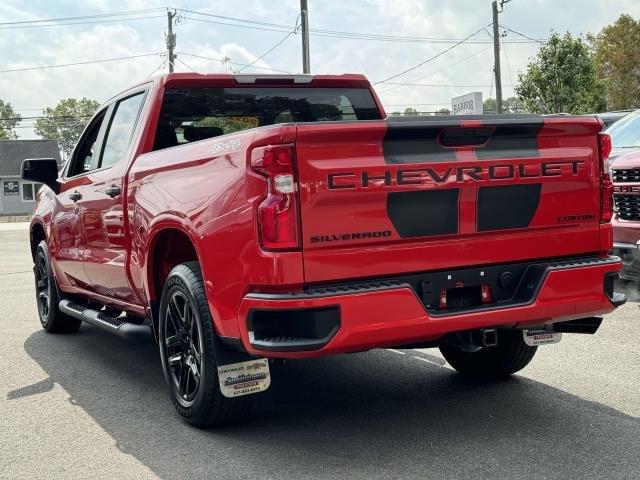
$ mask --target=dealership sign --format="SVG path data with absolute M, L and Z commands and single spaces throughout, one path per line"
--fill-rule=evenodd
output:
M 452 98 L 452 115 L 476 115 L 483 114 L 482 92 L 473 92 L 468 94 Z

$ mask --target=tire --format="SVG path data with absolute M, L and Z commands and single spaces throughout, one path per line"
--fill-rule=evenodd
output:
M 484 347 L 475 351 L 456 345 L 444 345 L 440 347 L 440 351 L 449 364 L 460 373 L 466 376 L 481 379 L 501 379 L 521 370 L 531 361 L 538 347 L 525 345 L 521 330 L 498 330 L 498 344 L 493 347 Z
M 172 402 L 177 412 L 185 421 L 198 428 L 207 428 L 239 422 L 247 416 L 253 403 L 253 394 L 234 398 L 227 398 L 222 394 L 219 384 L 216 359 L 216 349 L 223 348 L 215 331 L 212 316 L 209 309 L 200 268 L 198 262 L 187 262 L 174 267 L 169 274 L 163 289 L 159 312 L 158 342 L 165 379 L 169 388 Z
M 34 271 L 36 294 L 36 299 L 39 319 L 42 326 L 48 333 L 72 333 L 78 330 L 82 322 L 59 311 L 59 305 L 60 299 L 56 282 L 52 271 L 49 253 L 47 243 L 43 239 L 36 248 Z

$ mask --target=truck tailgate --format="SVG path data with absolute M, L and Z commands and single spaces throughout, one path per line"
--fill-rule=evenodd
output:
M 602 125 L 594 118 L 518 116 L 399 118 L 380 121 L 298 124 L 296 145 L 299 179 L 305 282 L 342 280 L 355 277 L 378 277 L 404 273 L 592 253 L 600 250 L 600 171 L 597 134 Z

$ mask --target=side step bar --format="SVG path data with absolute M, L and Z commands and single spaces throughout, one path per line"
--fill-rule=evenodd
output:
M 130 339 L 136 339 L 149 338 L 151 334 L 151 330 L 149 325 L 141 325 L 127 322 L 119 318 L 114 318 L 107 315 L 103 312 L 86 307 L 65 299 L 60 301 L 59 306 L 60 311 L 70 316 L 104 330 L 115 334 L 123 338 Z

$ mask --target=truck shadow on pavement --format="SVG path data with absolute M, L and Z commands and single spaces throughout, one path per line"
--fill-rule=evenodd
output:
M 164 383 L 156 348 L 152 342 L 129 343 L 85 325 L 76 335 L 48 335 L 39 330 L 25 341 L 25 350 L 51 378 L 32 386 L 26 386 L 8 395 L 14 398 L 46 392 L 56 382 L 69 394 L 71 402 L 88 412 L 99 425 L 116 440 L 121 451 L 136 458 L 162 479 L 187 478 L 490 478 L 626 478 L 640 467 L 638 443 L 639 420 L 600 404 L 590 402 L 538 382 L 519 377 L 490 385 L 467 381 L 449 369 L 384 350 L 274 366 L 272 387 L 258 398 L 253 413 L 243 425 L 202 432 L 183 423 L 173 411 Z

